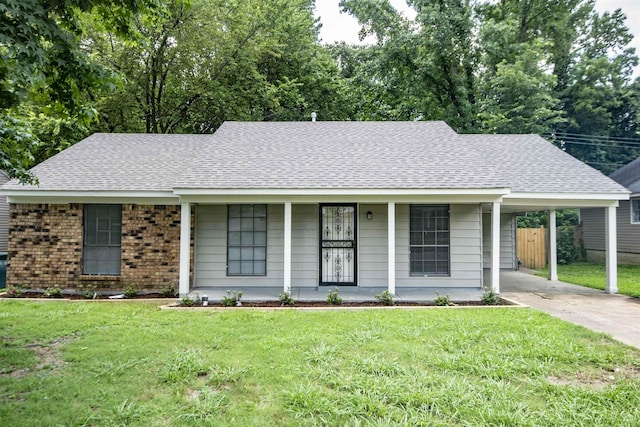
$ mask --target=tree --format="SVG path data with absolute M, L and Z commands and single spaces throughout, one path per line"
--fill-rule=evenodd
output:
M 313 0 L 248 1 L 196 0 L 189 4 L 179 0 L 173 0 L 167 4 L 166 14 L 142 15 L 134 22 L 145 43 L 133 45 L 118 41 L 99 20 L 86 21 L 86 46 L 106 66 L 122 77 L 122 89 L 99 100 L 98 107 L 102 121 L 95 129 L 111 131 L 137 131 L 157 133 L 188 132 L 204 133 L 213 131 L 225 120 L 292 120 L 307 119 L 314 110 L 325 120 L 349 118 L 347 108 L 343 100 L 345 88 L 338 74 L 336 61 L 317 42 L 318 32 L 313 14 Z
M 0 6 L 0 121 L 0 167 L 8 172 L 9 176 L 17 178 L 24 182 L 36 182 L 35 177 L 26 170 L 34 160 L 32 152 L 38 144 L 38 140 L 24 112 L 24 104 L 35 103 L 46 115 L 65 118 L 74 116 L 89 121 L 94 115 L 94 110 L 85 102 L 84 93 L 107 89 L 111 86 L 109 73 L 94 63 L 79 47 L 80 33 L 78 20 L 83 13 L 94 10 L 120 34 L 128 34 L 130 18 L 140 10 L 152 7 L 151 0 L 4 0 Z

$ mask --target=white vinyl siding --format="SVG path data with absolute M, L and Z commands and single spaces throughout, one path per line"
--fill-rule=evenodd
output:
M 283 217 L 284 209 L 281 204 L 267 205 L 267 275 L 263 277 L 226 277 L 227 205 L 200 205 L 196 207 L 195 256 L 195 286 L 241 287 L 258 286 L 283 286 Z M 480 287 L 482 283 L 482 253 L 480 205 L 450 205 L 450 277 L 411 277 L 409 267 L 409 205 L 396 205 L 396 282 L 398 286 L 459 287 Z M 387 204 L 363 204 L 358 206 L 358 286 L 387 287 Z M 317 204 L 293 204 L 292 209 L 292 286 L 317 286 L 319 278 L 319 229 L 319 209 Z M 366 220 L 366 213 L 372 211 L 372 220 Z
M 630 221 L 630 200 L 621 200 L 617 209 L 617 245 L 618 253 L 640 254 L 640 224 L 632 224 Z M 605 217 L 604 208 L 592 208 L 590 209 L 581 209 L 580 213 L 583 243 L 586 250 L 605 251 Z
M 409 259 L 409 205 L 396 205 L 396 286 L 456 287 L 482 287 L 482 258 L 481 213 L 479 205 L 468 204 L 470 205 L 450 205 L 450 276 L 444 277 L 410 277 Z
M 513 214 L 502 214 L 500 220 L 500 268 L 513 270 L 517 269 L 516 238 L 516 221 Z M 487 269 L 491 268 L 491 214 L 483 214 L 483 267 Z
M 313 287 L 318 285 L 319 275 L 318 267 L 319 259 L 319 209 L 317 204 L 309 204 L 299 205 L 293 204 L 292 210 L 292 286 L 308 286 Z
M 383 204 L 367 205 L 369 204 L 362 204 L 358 206 L 359 213 L 358 220 L 359 224 L 358 241 L 358 246 L 359 250 L 358 254 L 359 270 L 358 281 L 360 286 L 387 286 L 388 268 L 388 261 L 387 222 L 388 218 L 387 205 Z M 372 220 L 367 220 L 367 212 L 372 212 Z
M 267 263 L 265 276 L 227 276 L 227 205 L 197 205 L 196 210 L 195 249 L 195 286 L 204 286 L 244 287 L 253 286 L 283 286 L 283 223 L 284 209 L 283 205 L 267 205 Z

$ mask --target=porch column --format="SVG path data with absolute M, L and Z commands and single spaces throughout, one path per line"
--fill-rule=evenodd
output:
M 548 264 L 548 280 L 554 281 L 558 281 L 557 268 L 557 240 L 556 217 L 556 210 L 551 208 L 548 212 L 549 245 Z
M 292 218 L 292 206 L 291 202 L 285 202 L 284 205 L 284 265 L 283 269 L 284 283 L 284 293 L 291 293 L 291 252 L 292 244 L 291 240 Z
M 605 208 L 606 234 L 605 232 L 606 248 L 606 282 L 605 293 L 614 294 L 618 293 L 617 276 L 617 243 L 616 220 L 616 206 L 610 206 Z
M 491 219 L 491 289 L 496 293 L 500 293 L 500 277 L 499 279 L 500 271 L 500 202 L 492 202 Z
M 395 295 L 395 202 L 389 202 L 388 205 L 388 288 L 388 292 Z
M 181 297 L 187 295 L 190 290 L 190 259 L 191 225 L 191 210 L 190 203 L 182 202 L 181 205 L 180 240 L 179 273 L 179 294 Z

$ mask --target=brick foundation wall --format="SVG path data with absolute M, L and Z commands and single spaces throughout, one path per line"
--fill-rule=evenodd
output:
M 171 285 L 178 287 L 179 273 L 180 206 L 122 204 L 121 276 L 87 276 L 82 274 L 83 204 L 54 205 L 12 204 L 10 208 L 7 284 L 12 285 L 23 285 L 30 288 L 46 288 L 52 286 L 71 289 L 123 290 L 127 286 L 136 285 L 140 290 L 153 291 Z

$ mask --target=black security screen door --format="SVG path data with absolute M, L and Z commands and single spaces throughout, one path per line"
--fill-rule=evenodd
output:
M 356 285 L 356 274 L 356 205 L 320 205 L 320 285 Z

